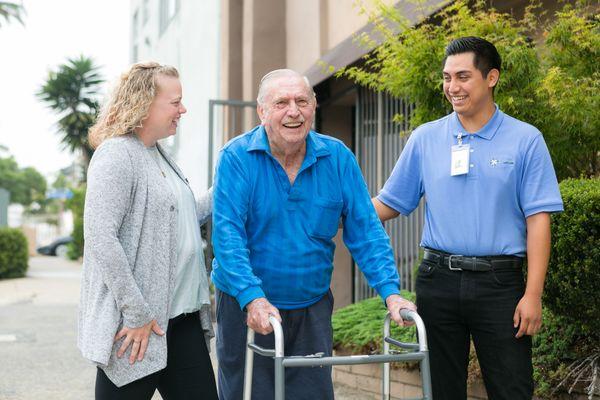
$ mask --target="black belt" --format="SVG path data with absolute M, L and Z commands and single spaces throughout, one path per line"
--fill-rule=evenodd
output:
M 424 254 L 424 260 L 435 263 L 439 267 L 462 271 L 463 270 L 483 272 L 500 269 L 520 269 L 523 264 L 523 258 L 515 256 L 490 256 L 476 257 L 457 255 L 426 248 Z

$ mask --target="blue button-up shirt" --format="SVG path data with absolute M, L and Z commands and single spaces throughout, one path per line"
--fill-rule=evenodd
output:
M 467 134 L 455 113 L 421 126 L 412 133 L 390 177 L 377 197 L 380 201 L 404 215 L 410 214 L 417 206 L 422 195 L 426 198 L 425 224 L 421 245 L 450 253 L 474 256 L 493 255 L 516 255 L 523 256 L 526 252 L 526 218 L 540 212 L 557 212 L 563 210 L 558 184 L 547 147 L 540 132 L 534 127 L 507 115 L 498 109 L 483 128 L 474 134 Z M 456 145 L 459 132 L 463 134 L 463 144 L 470 144 L 469 172 L 463 175 L 451 176 L 451 146 Z
M 384 299 L 391 294 L 399 293 L 399 279 L 388 237 L 376 215 L 358 165 L 352 153 L 339 140 L 310 131 L 306 140 L 306 155 L 292 186 L 285 171 L 271 153 L 265 128 L 260 126 L 232 140 L 222 149 L 217 166 L 214 188 L 213 231 L 214 260 L 212 278 L 217 288 L 236 298 L 241 308 L 254 299 L 265 296 L 274 306 L 283 309 L 294 309 L 306 307 L 318 301 L 327 291 L 330 285 L 335 245 L 333 239 L 338 230 L 340 217 L 343 223 L 343 240 L 370 284 Z

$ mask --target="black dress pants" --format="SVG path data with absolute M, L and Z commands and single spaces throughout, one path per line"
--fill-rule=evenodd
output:
M 470 341 L 472 337 L 482 372 L 489 400 L 519 400 L 532 398 L 533 386 L 530 336 L 515 338 L 518 328 L 513 328 L 513 317 L 515 309 L 525 290 L 522 269 L 498 269 L 486 272 L 453 271 L 424 260 L 420 266 L 416 284 L 417 303 L 418 311 L 426 326 L 430 354 L 433 395 L 434 400 L 463 400 L 467 398 L 467 372 Z
M 150 400 L 157 388 L 164 400 L 218 400 L 214 375 L 198 312 L 177 316 L 169 321 L 167 332 L 167 342 L 168 352 L 166 368 L 121 387 L 114 385 L 100 368 L 97 369 L 95 396 L 96 400 Z

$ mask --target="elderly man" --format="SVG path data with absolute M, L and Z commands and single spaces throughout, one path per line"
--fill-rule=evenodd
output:
M 257 332 L 256 344 L 273 347 L 272 329 L 268 320 L 269 315 L 275 316 L 283 325 L 286 355 L 303 355 L 321 352 L 332 355 L 331 318 L 333 299 L 329 289 L 335 245 L 333 241 L 341 219 L 343 223 L 344 241 L 371 285 L 384 300 L 395 321 L 401 325 L 400 308 L 415 309 L 415 305 L 399 296 L 399 279 L 388 238 L 371 203 L 367 189 L 354 156 L 339 140 L 311 131 L 316 105 L 315 96 L 306 78 L 291 70 L 277 70 L 269 73 L 262 79 L 259 89 L 257 109 L 261 125 L 229 142 L 221 151 L 216 173 L 213 210 L 215 259 L 212 278 L 217 288 L 217 353 L 219 360 L 219 391 L 221 400 L 239 400 L 242 396 L 246 324 Z M 293 399 L 333 399 L 331 368 L 296 368 L 286 370 L 286 394 Z M 273 399 L 273 361 L 258 356 L 255 362 L 252 399 Z

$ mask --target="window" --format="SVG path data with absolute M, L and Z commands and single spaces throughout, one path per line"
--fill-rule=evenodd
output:
M 149 18 L 149 0 L 143 0 L 142 9 L 142 26 L 146 26 L 145 25 Z
M 132 39 L 134 43 L 137 39 L 138 35 L 138 10 L 136 10 L 133 15 L 132 22 Z
M 139 45 L 135 44 L 132 49 L 132 56 L 131 54 L 132 60 L 130 60 L 134 63 L 138 61 L 138 46 Z
M 180 6 L 180 0 L 160 0 L 160 34 L 162 34 L 166 29 L 171 21 L 177 14 L 179 10 Z

